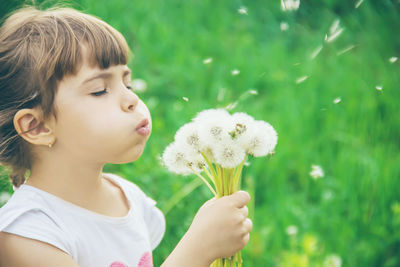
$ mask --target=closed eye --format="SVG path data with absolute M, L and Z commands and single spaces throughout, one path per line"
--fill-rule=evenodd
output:
M 104 89 L 103 90 L 91 93 L 91 95 L 96 96 L 100 96 L 105 94 L 108 93 L 107 89 L 106 88 Z
M 126 88 L 130 90 L 133 90 L 133 87 L 129 85 L 127 85 Z

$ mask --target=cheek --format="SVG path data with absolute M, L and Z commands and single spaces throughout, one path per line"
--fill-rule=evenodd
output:
M 151 114 L 149 110 L 142 100 L 141 99 L 137 108 L 140 113 L 147 118 L 148 118 L 150 126 L 151 129 L 152 127 L 152 123 Z

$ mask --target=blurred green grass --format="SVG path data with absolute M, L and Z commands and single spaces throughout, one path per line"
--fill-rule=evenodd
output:
M 400 189 L 399 185 L 400 171 L 399 61 L 390 64 L 389 57 L 400 57 L 400 7 L 398 1 L 365 1 L 356 9 L 356 1 L 302 1 L 297 12 L 282 12 L 279 1 L 185 1 L 81 0 L 71 5 L 101 18 L 122 32 L 130 44 L 134 55 L 129 65 L 133 71 L 133 77 L 146 80 L 149 90 L 139 95 L 149 106 L 153 119 L 153 132 L 143 155 L 137 162 L 123 165 L 106 165 L 106 171 L 115 172 L 137 183 L 145 192 L 158 201 L 158 206 L 165 211 L 171 205 L 170 200 L 197 177 L 179 177 L 169 173 L 159 164 L 159 157 L 163 150 L 173 139 L 175 131 L 200 111 L 207 108 L 224 107 L 236 101 L 250 89 L 257 90 L 258 95 L 249 95 L 241 100 L 233 111 L 243 111 L 258 119 L 266 120 L 276 128 L 279 137 L 276 153 L 271 159 L 251 159 L 251 165 L 245 170 L 243 187 L 251 192 L 255 208 L 253 216 L 254 226 L 249 244 L 244 250 L 244 266 L 321 266 L 328 255 L 336 254 L 341 258 L 344 266 L 400 266 Z M 175 246 L 189 226 L 197 210 L 212 195 L 202 185 L 186 196 L 166 213 L 167 231 L 161 244 L 154 252 L 154 264 L 158 267 Z M 337 18 L 344 31 L 335 41 L 328 43 L 323 39 Z M 317 180 L 310 178 L 311 164 L 319 164 L 324 170 L 326 176 Z M 0 182 L 1 191 L 11 190 L 4 172 Z M 290 237 L 285 230 L 293 224 L 299 231 Z M 239 14 L 238 9 L 244 5 L 249 14 Z M 289 25 L 287 32 L 280 29 L 281 21 Z M 310 56 L 321 46 L 322 50 L 313 60 Z M 234 76 L 230 73 L 234 69 L 239 69 L 241 74 Z M 209 65 L 202 62 L 207 58 L 214 59 Z M 309 77 L 299 84 L 296 80 L 305 76 Z M 337 97 L 342 100 L 336 104 L 332 103 Z

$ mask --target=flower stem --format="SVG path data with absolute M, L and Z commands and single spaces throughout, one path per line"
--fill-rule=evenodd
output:
M 196 175 L 204 182 L 214 195 L 216 197 L 217 197 L 217 193 L 215 191 L 206 179 L 200 174 L 192 168 L 191 168 L 194 174 Z

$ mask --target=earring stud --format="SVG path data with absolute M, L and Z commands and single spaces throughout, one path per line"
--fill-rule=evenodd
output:
M 50 143 L 48 145 L 49 148 L 52 148 L 52 145 L 54 144 Z

